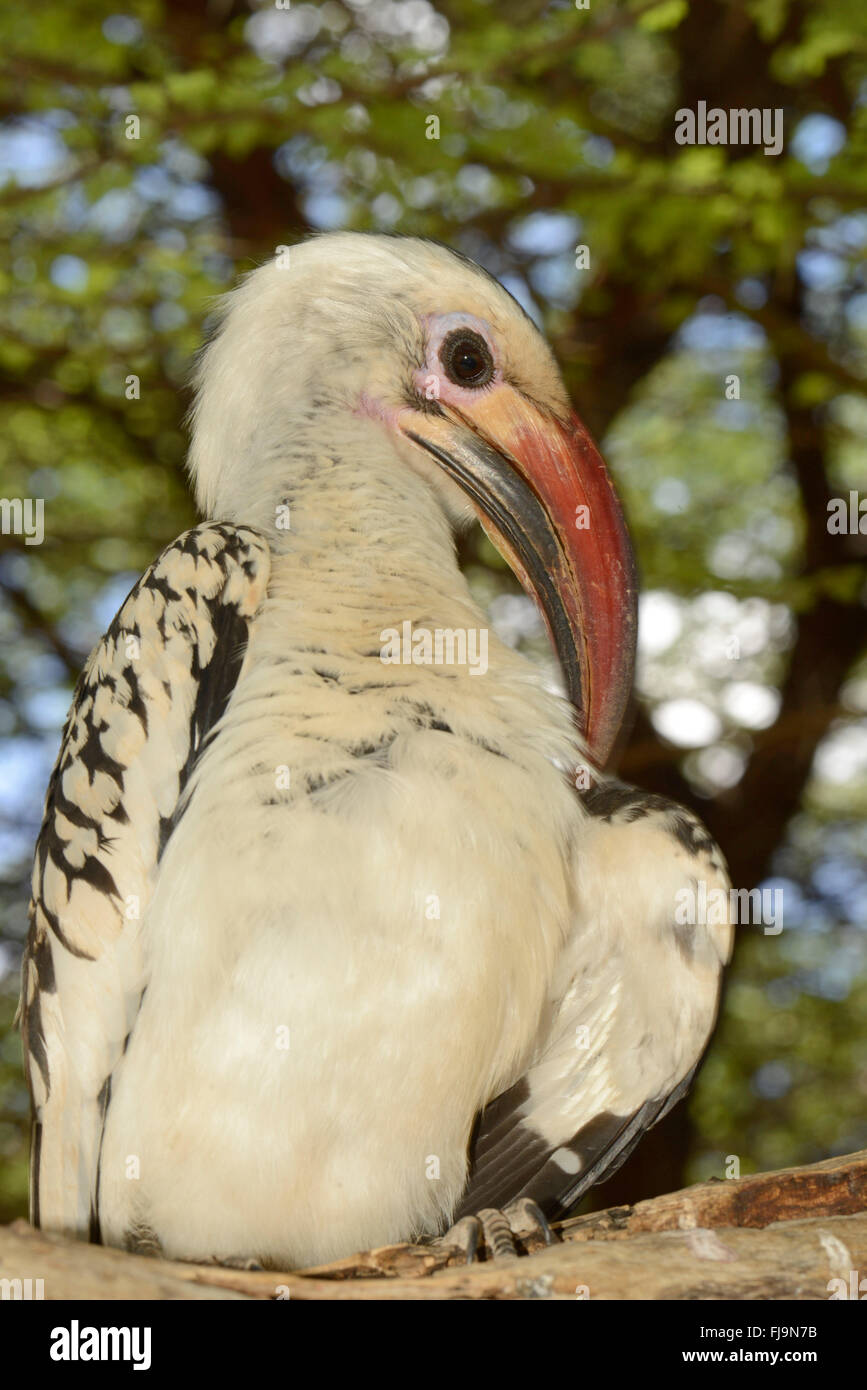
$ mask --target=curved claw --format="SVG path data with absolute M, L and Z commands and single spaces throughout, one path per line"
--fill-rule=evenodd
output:
M 531 1197 L 522 1197 L 507 1205 L 504 1210 L 512 1230 L 518 1236 L 540 1236 L 548 1246 L 558 1241 L 540 1206 Z
M 438 1246 L 449 1246 L 456 1247 L 464 1253 L 466 1264 L 472 1264 L 477 1256 L 482 1232 L 479 1220 L 471 1215 L 461 1219 L 434 1243 Z
M 543 1212 L 533 1199 L 526 1197 L 515 1200 L 502 1209 L 486 1208 L 479 1211 L 477 1215 L 464 1217 L 439 1239 L 435 1244 L 459 1248 L 464 1254 L 466 1263 L 470 1264 L 483 1257 L 486 1261 L 518 1257 L 528 1253 L 519 1247 L 529 1238 L 542 1239 L 547 1246 L 554 1243 L 556 1238 Z

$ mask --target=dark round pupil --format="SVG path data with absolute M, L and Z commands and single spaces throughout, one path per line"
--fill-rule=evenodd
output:
M 448 376 L 455 382 L 474 385 L 486 384 L 493 374 L 493 364 L 487 344 L 477 334 L 458 331 L 448 336 L 443 344 L 440 355 Z
M 455 366 L 458 374 L 464 377 L 470 377 L 478 374 L 483 368 L 483 362 L 473 346 L 467 346 L 460 349 L 455 358 Z

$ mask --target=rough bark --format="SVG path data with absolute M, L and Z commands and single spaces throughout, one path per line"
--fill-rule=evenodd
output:
M 851 1271 L 867 1268 L 867 1155 L 866 1151 L 809 1166 L 756 1175 L 738 1180 L 708 1182 L 658 1198 L 570 1220 L 559 1227 L 560 1242 L 550 1247 L 534 1245 L 524 1257 L 466 1267 L 455 1250 L 413 1245 L 391 1246 L 305 1271 L 287 1273 L 168 1262 L 48 1236 L 20 1221 L 0 1230 L 0 1280 L 43 1279 L 46 1300 L 236 1300 L 371 1301 L 579 1299 L 610 1300 L 828 1300 L 832 1278 L 850 1282 Z

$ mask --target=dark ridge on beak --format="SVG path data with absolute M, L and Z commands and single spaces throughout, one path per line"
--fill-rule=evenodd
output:
M 567 610 L 559 586 L 569 580 L 564 569 L 563 557 L 552 522 L 536 494 L 514 468 L 504 466 L 505 459 L 478 433 L 474 434 L 472 448 L 466 447 L 466 459 L 460 457 L 464 450 L 458 445 L 449 453 L 435 443 L 407 429 L 406 436 L 433 457 L 489 518 L 521 563 L 538 596 L 550 628 L 568 692 L 580 727 L 585 714 L 579 653 L 575 644 Z

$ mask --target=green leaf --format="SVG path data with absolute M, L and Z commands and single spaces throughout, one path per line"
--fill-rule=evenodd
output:
M 638 24 L 640 28 L 648 32 L 659 32 L 676 28 L 686 16 L 689 8 L 687 0 L 663 0 L 659 4 L 641 14 L 638 19 Z

